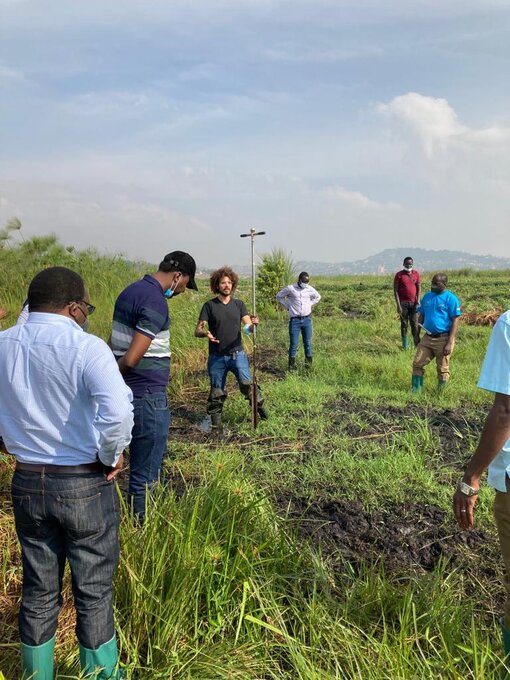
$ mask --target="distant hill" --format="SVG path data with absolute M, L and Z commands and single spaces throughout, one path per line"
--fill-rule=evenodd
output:
M 488 255 L 479 256 L 460 251 L 422 249 L 418 248 L 396 248 L 386 250 L 362 260 L 347 262 L 329 263 L 313 261 L 300 261 L 296 263 L 297 271 L 305 270 L 314 275 L 367 274 L 383 274 L 398 271 L 402 266 L 403 257 L 413 256 L 415 267 L 420 271 L 428 271 L 451 270 L 469 268 L 476 270 L 501 270 L 510 269 L 510 259 Z

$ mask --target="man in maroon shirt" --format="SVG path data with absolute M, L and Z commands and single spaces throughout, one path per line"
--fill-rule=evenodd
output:
M 395 274 L 394 281 L 394 293 L 397 307 L 397 311 L 400 317 L 401 325 L 402 346 L 405 351 L 409 346 L 407 334 L 408 322 L 411 326 L 411 331 L 415 346 L 417 345 L 418 332 L 417 315 L 416 310 L 419 302 L 421 290 L 421 284 L 419 272 L 413 269 L 413 257 L 406 257 L 403 261 L 403 269 Z

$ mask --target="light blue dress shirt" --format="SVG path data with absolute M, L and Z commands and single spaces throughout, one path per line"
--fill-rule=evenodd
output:
M 123 380 L 112 352 L 103 340 L 85 332 L 71 319 L 60 314 L 32 312 L 25 324 L 12 327 L 0 333 L 0 373 L 2 384 L 0 391 L 0 434 L 4 440 L 6 448 L 20 462 L 41 464 L 78 465 L 96 461 L 98 457 L 107 466 L 115 464 L 123 450 L 130 442 L 133 423 L 132 393 Z
M 510 395 L 510 309 L 500 317 L 494 326 L 484 360 L 478 384 L 479 387 L 494 393 Z M 510 472 L 510 439 L 508 439 L 499 453 L 489 466 L 488 471 L 488 484 L 499 491 L 506 492 L 506 477 Z

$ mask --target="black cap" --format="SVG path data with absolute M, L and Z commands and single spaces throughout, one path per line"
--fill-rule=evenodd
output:
M 194 258 L 188 253 L 181 251 L 173 251 L 165 256 L 159 267 L 159 271 L 178 271 L 189 276 L 189 280 L 186 287 L 193 290 L 198 290 L 198 288 L 195 281 L 196 265 Z

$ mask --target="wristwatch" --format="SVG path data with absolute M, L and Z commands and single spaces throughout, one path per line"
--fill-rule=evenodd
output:
M 468 496 L 469 497 L 476 495 L 479 493 L 479 489 L 477 489 L 464 482 L 463 480 L 460 480 L 457 487 L 460 492 L 464 495 Z

